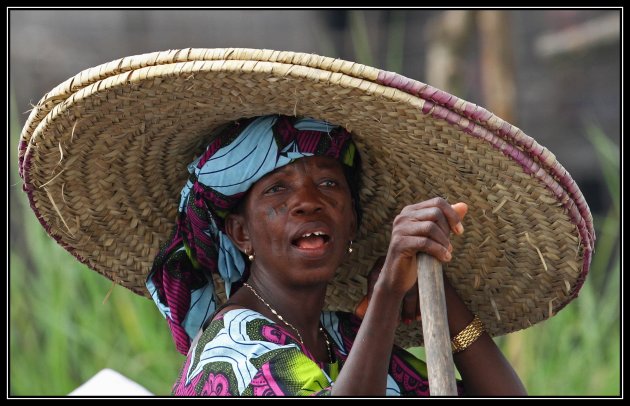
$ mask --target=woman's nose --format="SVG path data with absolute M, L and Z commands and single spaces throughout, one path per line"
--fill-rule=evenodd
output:
M 323 207 L 322 197 L 320 192 L 316 185 L 310 184 L 303 184 L 297 189 L 292 197 L 291 208 L 291 213 L 295 215 L 302 215 L 315 213 L 321 211 Z

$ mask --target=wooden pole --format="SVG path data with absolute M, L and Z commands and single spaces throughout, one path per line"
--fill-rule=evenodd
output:
M 422 253 L 417 255 L 417 271 L 423 333 L 428 373 L 430 393 L 433 396 L 456 396 L 457 392 L 447 316 L 441 263 L 433 257 Z

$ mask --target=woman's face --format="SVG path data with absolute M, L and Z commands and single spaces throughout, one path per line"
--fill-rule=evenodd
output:
M 306 157 L 280 168 L 259 180 L 249 191 L 241 214 L 232 215 L 238 222 L 228 221 L 228 233 L 243 251 L 255 252 L 254 270 L 276 276 L 280 271 L 284 280 L 299 284 L 329 281 L 347 254 L 347 249 L 356 232 L 356 217 L 350 192 L 341 164 L 331 157 Z

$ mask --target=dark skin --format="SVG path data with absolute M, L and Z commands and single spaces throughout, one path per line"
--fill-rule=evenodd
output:
M 348 186 L 341 165 L 330 157 L 309 157 L 300 159 L 265 176 L 252 186 L 239 212 L 228 215 L 225 225 L 227 233 L 240 250 L 247 254 L 255 253 L 248 282 L 268 304 L 299 331 L 305 345 L 319 362 L 328 362 L 325 339 L 319 330 L 319 318 L 324 305 L 326 289 L 346 255 L 349 243 L 356 235 L 356 215 Z M 381 396 L 385 394 L 386 379 L 395 331 L 402 313 L 403 319 L 417 316 L 417 297 L 409 293 L 416 288 L 416 253 L 424 252 L 446 262 L 451 260 L 450 234 L 463 232 L 460 215 L 444 199 L 434 199 L 405 207 L 394 221 L 389 249 L 381 267 L 377 266 L 369 287 L 370 301 L 353 346 L 332 390 L 334 396 Z M 487 333 L 462 352 L 453 356 L 469 395 L 525 395 L 524 386 Z M 474 317 L 451 286 L 446 282 L 445 290 L 451 335 L 458 334 Z M 236 308 L 250 308 L 280 324 L 284 324 L 248 289 L 241 289 L 232 296 L 223 312 Z M 315 232 L 327 235 L 315 245 L 300 244 L 300 236 Z
M 453 355 L 453 360 L 459 371 L 465 386 L 466 395 L 473 396 L 527 396 L 525 389 L 516 373 L 487 333 L 483 333 L 468 349 Z M 474 316 L 468 309 L 446 277 L 444 277 L 444 285 L 447 307 L 449 330 L 452 337 L 465 328 L 472 320 Z M 421 320 L 417 282 L 414 287 L 406 293 L 401 306 L 400 320 L 406 323 L 414 319 Z M 377 261 L 368 275 L 368 293 L 365 299 L 369 304 L 371 296 L 386 258 L 381 256 Z M 496 371 L 507 376 L 493 377 L 486 373 L 480 375 L 477 370 L 488 372 Z M 359 316 L 363 317 L 364 313 L 360 312 Z

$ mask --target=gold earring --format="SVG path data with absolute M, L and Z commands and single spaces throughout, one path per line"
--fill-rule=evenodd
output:
M 253 252 L 250 254 L 248 254 L 248 258 L 250 262 L 253 262 L 255 258 L 255 253 Z
M 348 252 L 350 255 L 353 251 L 353 249 L 352 246 L 353 242 L 354 241 L 350 240 L 350 246 L 348 248 Z

